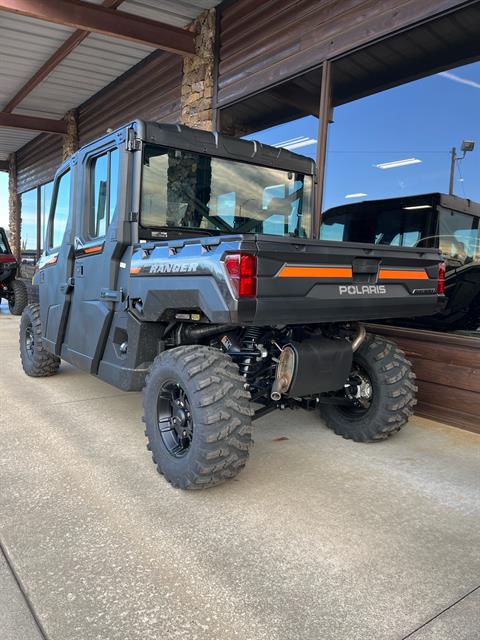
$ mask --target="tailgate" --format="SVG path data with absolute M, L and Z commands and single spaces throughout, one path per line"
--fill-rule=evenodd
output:
M 281 324 L 379 319 L 431 315 L 439 310 L 441 298 L 437 294 L 438 266 L 441 261 L 440 253 L 436 250 L 420 248 L 402 248 L 363 244 L 283 238 L 274 239 L 257 235 L 257 309 L 255 322 L 261 324 Z

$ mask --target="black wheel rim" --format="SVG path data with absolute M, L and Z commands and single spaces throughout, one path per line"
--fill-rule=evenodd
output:
M 170 454 L 176 458 L 185 456 L 191 446 L 193 434 L 193 423 L 190 405 L 187 395 L 180 383 L 173 381 L 168 381 L 162 384 L 157 401 L 157 419 L 158 429 L 165 447 Z
M 345 395 L 351 402 L 350 406 L 340 405 L 339 408 L 342 412 L 350 416 L 359 417 L 368 413 L 372 405 L 374 397 L 374 386 L 371 378 L 366 370 L 356 363 L 349 379 L 350 384 L 345 389 Z
M 33 328 L 30 322 L 25 329 L 25 350 L 27 355 L 30 359 L 33 358 L 34 352 L 34 335 Z

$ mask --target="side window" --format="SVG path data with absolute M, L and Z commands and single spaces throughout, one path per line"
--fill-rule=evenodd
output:
M 344 238 L 345 223 L 333 220 L 326 220 L 321 224 L 320 233 L 320 239 L 325 240 L 342 242 Z
M 104 237 L 114 213 L 117 204 L 119 153 L 117 148 L 93 159 L 90 165 L 90 210 L 88 232 L 88 236 L 92 239 Z
M 449 258 L 456 263 L 465 264 L 474 261 L 478 261 L 480 256 L 478 234 L 478 218 L 465 214 L 459 212 L 441 209 L 439 215 L 439 248 L 448 260 Z
M 52 220 L 50 236 L 50 248 L 58 247 L 62 244 L 69 215 L 70 201 L 70 191 L 71 175 L 69 169 L 59 179 L 55 197 L 54 207 L 52 213 Z

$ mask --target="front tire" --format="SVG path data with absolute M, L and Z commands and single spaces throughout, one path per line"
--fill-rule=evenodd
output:
M 215 486 L 237 475 L 244 467 L 252 444 L 250 394 L 244 388 L 244 380 L 230 357 L 218 350 L 205 346 L 191 345 L 168 350 L 156 357 L 149 371 L 144 389 L 144 419 L 149 449 L 159 472 L 175 487 L 183 489 L 200 489 Z
M 321 414 L 327 426 L 340 436 L 359 442 L 375 442 L 383 440 L 400 430 L 413 413 L 416 402 L 416 393 L 415 376 L 412 371 L 410 362 L 406 359 L 404 353 L 393 343 L 374 335 L 368 335 L 364 342 L 354 354 L 353 363 L 353 371 L 361 382 L 358 394 L 363 405 L 358 404 L 350 406 L 327 404 L 321 407 Z
M 20 355 L 23 369 L 25 373 L 31 377 L 47 377 L 57 374 L 60 363 L 60 359 L 46 350 L 43 346 L 42 341 L 42 329 L 40 317 L 40 308 L 38 304 L 30 304 L 23 311 L 20 323 Z
M 20 316 L 28 303 L 28 296 L 27 287 L 23 281 L 14 279 L 11 283 L 11 290 L 8 301 L 9 309 L 11 314 L 14 315 Z

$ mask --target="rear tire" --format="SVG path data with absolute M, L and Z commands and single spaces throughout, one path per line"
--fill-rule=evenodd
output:
M 28 303 L 28 295 L 27 288 L 24 282 L 20 280 L 14 279 L 11 283 L 11 291 L 10 296 L 8 302 L 10 313 L 14 315 L 20 316 Z
M 410 362 L 406 359 L 404 353 L 394 344 L 374 335 L 368 335 L 364 342 L 354 354 L 353 367 L 358 369 L 368 379 L 371 386 L 372 396 L 368 408 L 362 409 L 326 404 L 320 407 L 321 414 L 327 426 L 340 436 L 359 442 L 375 442 L 383 440 L 400 430 L 413 413 L 416 402 L 416 393 L 415 376 L 412 371 Z
M 43 346 L 42 341 L 42 329 L 40 317 L 40 309 L 38 304 L 30 304 L 23 311 L 20 323 L 20 355 L 23 369 L 26 374 L 32 377 L 47 377 L 57 374 L 60 363 L 60 359 L 46 350 Z
M 175 487 L 183 489 L 201 489 L 215 486 L 237 475 L 244 467 L 252 444 L 250 394 L 244 387 L 244 380 L 229 356 L 211 347 L 192 345 L 171 349 L 156 357 L 150 369 L 144 389 L 144 419 L 149 449 L 159 472 Z

